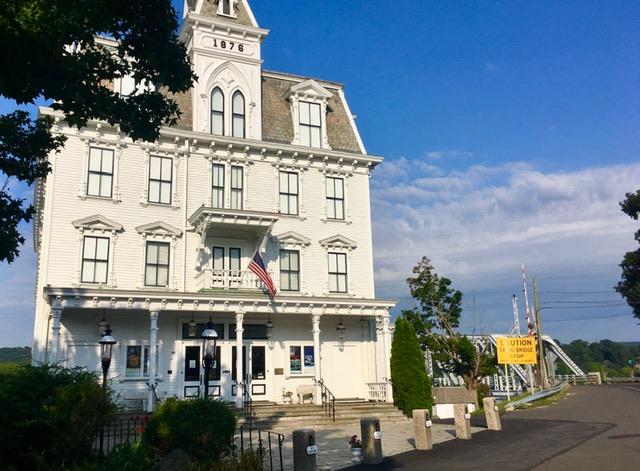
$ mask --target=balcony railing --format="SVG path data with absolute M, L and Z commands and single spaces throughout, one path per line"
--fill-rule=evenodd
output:
M 387 402 L 387 389 L 388 383 L 384 382 L 379 383 L 367 383 L 369 392 L 369 398 L 368 396 L 369 401 L 383 402 Z
M 199 290 L 216 289 L 245 290 L 261 290 L 265 288 L 263 283 L 252 271 L 246 270 L 227 270 L 206 268 L 196 276 Z

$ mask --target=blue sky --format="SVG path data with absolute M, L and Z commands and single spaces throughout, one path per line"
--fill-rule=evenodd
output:
M 634 248 L 633 233 L 639 225 L 620 213 L 618 203 L 626 193 L 640 188 L 640 52 L 640 3 L 627 1 L 431 1 L 403 0 L 398 2 L 344 1 L 255 0 L 250 3 L 261 26 L 272 30 L 262 46 L 266 68 L 342 82 L 368 152 L 387 159 L 372 178 L 377 295 L 399 299 L 401 307 L 410 305 L 404 280 L 421 255 L 431 256 L 438 272 L 451 278 L 465 294 L 464 330 L 508 331 L 511 324 L 511 294 L 520 295 L 520 265 L 524 262 L 540 284 L 545 331 L 564 341 L 574 338 L 640 340 L 640 328 L 612 289 L 619 277 L 618 264 L 624 252 Z M 0 281 L 6 294 L 0 304 L 0 345 L 21 345 L 31 341 L 34 254 L 29 246 L 17 264 L 0 266 Z M 477 309 L 475 325 L 470 307 L 475 295 Z M 0 102 L 0 113 L 12 107 Z

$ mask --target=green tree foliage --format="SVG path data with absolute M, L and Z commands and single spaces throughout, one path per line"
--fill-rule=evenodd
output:
M 575 340 L 567 344 L 560 344 L 562 348 L 581 369 L 586 372 L 593 371 L 600 371 L 610 376 L 626 376 L 629 372 L 629 360 L 635 363 L 637 358 L 640 357 L 640 344 L 634 343 L 615 342 L 607 339 L 592 343 L 582 340 Z M 558 371 L 559 374 L 571 374 L 569 369 L 559 364 Z
M 161 403 L 146 428 L 143 435 L 143 444 L 151 449 L 160 457 L 164 456 L 174 449 L 179 448 L 185 451 L 193 462 L 197 462 L 204 465 L 212 465 L 232 456 L 233 450 L 233 439 L 236 426 L 236 416 L 224 402 L 208 399 L 181 400 L 174 398 L 169 398 Z
M 419 337 L 421 344 L 432 352 L 432 358 L 442 370 L 462 377 L 468 389 L 476 390 L 479 382 L 483 377 L 495 373 L 496 358 L 475 348 L 469 339 L 456 331 L 459 325 L 462 311 L 462 292 L 454 289 L 450 279 L 439 276 L 428 258 L 424 256 L 413 269 L 413 277 L 406 279 L 412 296 L 418 305 L 412 310 L 406 310 L 402 313 L 412 324 Z
M 414 409 L 431 409 L 432 401 L 431 384 L 426 372 L 424 355 L 412 324 L 400 316 L 395 323 L 395 330 L 391 350 L 391 376 L 393 387 L 394 404 L 410 418 Z
M 91 456 L 92 445 L 101 427 L 116 411 L 110 397 L 110 392 L 99 385 L 96 376 L 81 369 L 66 369 L 54 366 L 33 367 L 28 364 L 13 368 L 0 370 L 0 469 L 33 470 L 61 469 L 82 463 Z
M 0 347 L 0 364 L 5 363 L 17 363 L 22 364 L 29 363 L 31 359 L 31 347 Z
M 617 285 L 615 289 L 623 296 L 631 307 L 636 318 L 640 319 L 640 248 L 633 251 L 627 252 L 619 266 L 622 268 L 621 280 Z M 634 220 L 640 219 L 640 189 L 635 193 L 627 193 L 625 200 L 620 203 L 622 211 Z M 635 234 L 635 240 L 640 243 L 640 228 Z
M 177 36 L 178 19 L 170 0 L 96 0 L 88 1 L 66 0 L 0 0 L 0 95 L 22 104 L 34 103 L 38 99 L 50 100 L 53 108 L 62 112 L 70 126 L 82 127 L 90 119 L 104 120 L 134 139 L 155 140 L 161 127 L 175 124 L 179 116 L 179 107 L 171 95 L 188 90 L 194 78 L 184 46 Z M 11 194 L 8 183 L 12 178 L 30 184 L 38 178 L 44 178 L 50 169 L 45 156 L 63 146 L 64 138 L 50 134 L 51 117 L 40 117 L 33 121 L 27 112 L 20 110 L 0 117 L 0 171 L 8 178 L 0 189 L 0 261 L 13 262 L 24 240 L 16 226 L 22 221 L 29 221 L 33 213 L 32 206 L 24 206 L 24 200 Z M 156 87 L 126 97 L 118 95 L 110 85 L 114 79 L 132 75 L 137 83 L 151 83 Z M 119 43 L 114 50 L 95 38 L 97 34 L 115 39 Z

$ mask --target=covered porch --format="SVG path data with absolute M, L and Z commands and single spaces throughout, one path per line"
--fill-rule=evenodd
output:
M 383 301 L 365 301 L 348 304 L 326 299 L 270 301 L 260 294 L 254 299 L 174 293 L 143 298 L 127 292 L 105 294 L 76 289 L 72 290 L 52 290 L 48 293 L 51 309 L 51 320 L 46 349 L 46 361 L 71 366 L 85 366 L 91 370 L 99 371 L 98 337 L 104 323 L 110 323 L 117 341 L 108 377 L 111 385 L 125 403 L 142 404 L 146 410 L 152 410 L 157 400 L 170 396 L 191 397 L 204 395 L 204 377 L 200 333 L 210 318 L 218 334 L 216 362 L 209 378 L 209 395 L 242 406 L 245 400 L 290 404 L 309 402 L 321 403 L 321 382 L 339 399 L 367 400 L 392 402 L 392 391 L 388 380 L 390 341 L 388 303 Z

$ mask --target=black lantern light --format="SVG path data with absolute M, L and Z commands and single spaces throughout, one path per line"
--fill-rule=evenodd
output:
M 103 375 L 103 387 L 107 388 L 106 387 L 107 374 L 109 369 L 112 357 L 112 351 L 113 347 L 117 342 L 113 336 L 112 331 L 108 323 L 101 337 L 98 342 L 101 348 L 101 360 Z
M 105 331 L 108 327 L 109 325 L 107 320 L 106 319 L 105 312 L 103 309 L 103 315 L 101 320 L 99 323 L 99 330 L 98 334 L 101 336 L 103 336 Z
M 337 329 L 336 327 L 338 339 L 340 342 L 344 341 L 346 328 L 343 323 L 342 321 L 342 317 L 340 315 L 340 319 Z
M 215 367 L 216 359 L 216 347 L 218 335 L 214 328 L 214 324 L 210 318 L 205 327 L 205 329 L 200 336 L 203 341 L 203 365 L 205 378 L 204 379 L 204 389 L 205 397 L 209 397 L 209 380 L 211 369 Z
M 191 319 L 188 325 L 188 337 L 193 338 L 191 337 L 196 337 L 197 331 L 197 324 L 194 319 L 193 314 L 193 310 L 192 313 Z
M 266 324 L 265 323 L 266 335 L 267 340 L 271 340 L 272 339 L 273 323 L 269 316 L 269 318 Z

